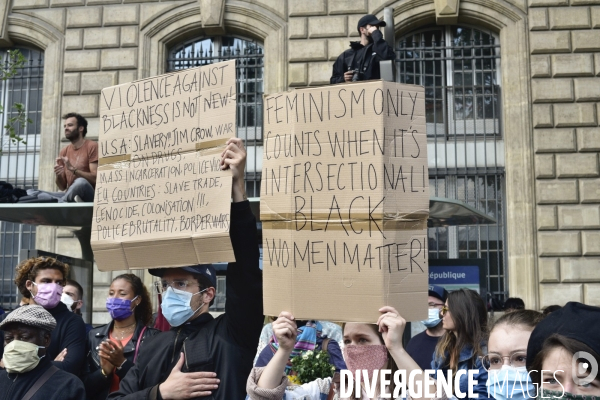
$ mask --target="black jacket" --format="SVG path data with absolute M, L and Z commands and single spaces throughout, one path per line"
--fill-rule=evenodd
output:
M 185 352 L 184 372 L 210 371 L 215 372 L 220 380 L 219 388 L 203 400 L 232 400 L 245 398 L 245 387 L 247 378 L 250 372 L 263 323 L 262 306 L 262 274 L 259 267 L 259 252 L 257 242 L 256 220 L 250 209 L 248 201 L 232 204 L 230 235 L 237 263 L 229 263 L 226 275 L 226 300 L 225 313 L 214 319 L 209 313 L 202 314 L 191 322 L 149 338 L 145 343 L 136 363 L 121 382 L 119 391 L 110 394 L 108 399 L 161 399 L 157 386 L 166 380 L 179 358 L 181 352 Z
M 47 310 L 56 319 L 57 325 L 51 334 L 51 342 L 47 350 L 47 356 L 52 360 L 65 348 L 67 348 L 67 354 L 63 362 L 53 362 L 55 366 L 63 370 L 79 376 L 83 368 L 85 358 L 86 338 L 86 333 L 85 324 L 82 318 L 70 311 L 64 303 L 60 302 L 57 306 L 52 309 Z
M 85 400 L 85 392 L 83 384 L 76 376 L 65 371 L 59 370 L 46 381 L 32 398 L 32 400 Z M 51 360 L 46 356 L 40 360 L 38 366 L 31 371 L 20 374 L 13 373 L 9 374 L 4 370 L 0 370 L 0 400 L 11 400 L 22 399 L 27 392 L 35 383 L 42 374 L 52 365 Z
M 63 370 L 79 376 L 81 373 L 85 358 L 86 340 L 86 329 L 82 318 L 69 310 L 64 303 L 60 302 L 56 307 L 46 310 L 55 318 L 57 325 L 51 334 L 51 342 L 46 351 L 46 357 L 52 361 L 63 349 L 67 348 L 67 354 L 63 362 L 58 362 L 53 361 L 54 365 Z M 3 314 L 0 320 L 4 320 L 8 314 Z M 1 355 L 3 354 L 3 346 Z
M 383 38 L 382 34 L 378 29 L 372 32 L 373 43 L 364 46 L 359 42 L 350 42 L 350 48 L 345 51 L 338 57 L 333 66 L 332 77 L 329 79 L 331 84 L 344 83 L 344 73 L 350 70 L 354 70 L 358 69 L 360 72 L 358 80 L 362 81 L 364 80 L 381 79 L 379 62 L 383 60 L 394 60 L 395 56 L 394 51 Z
M 105 400 L 109 393 L 111 379 L 104 376 L 101 372 L 100 361 L 97 348 L 103 340 L 107 338 L 114 322 L 93 329 L 88 333 L 87 346 L 87 357 L 84 370 L 83 380 L 88 400 Z M 124 346 L 124 355 L 127 361 L 122 365 L 121 369 L 114 370 L 121 381 L 133 365 L 136 347 L 141 333 L 145 325 L 139 320 L 131 340 Z M 157 335 L 161 331 L 147 327 L 143 335 L 138 351 L 138 357 L 145 339 Z

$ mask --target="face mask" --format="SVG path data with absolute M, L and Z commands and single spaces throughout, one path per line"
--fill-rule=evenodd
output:
M 35 303 L 41 306 L 46 309 L 53 309 L 58 305 L 61 300 L 61 296 L 63 292 L 63 288 L 61 285 L 54 283 L 43 283 L 37 284 L 34 282 L 32 283 L 38 287 L 37 294 L 32 297 Z
M 576 395 L 571 393 L 559 391 L 555 391 L 544 389 L 541 390 L 541 395 L 538 399 L 559 400 L 593 400 L 598 398 L 598 396 L 590 395 Z
M 62 293 L 60 301 L 65 304 L 70 311 L 74 311 L 72 307 L 75 301 L 72 298 L 72 297 L 65 293 Z
M 194 310 L 191 309 L 191 301 L 192 297 L 205 291 L 206 289 L 193 294 L 188 292 L 173 288 L 169 286 L 167 290 L 163 294 L 161 306 L 163 315 L 172 327 L 177 327 L 188 321 L 204 304 L 203 302 L 198 309 Z
M 4 348 L 4 352 L 2 360 L 5 367 L 8 373 L 24 373 L 33 370 L 39 363 L 41 358 L 38 354 L 38 349 L 46 347 L 34 345 L 35 344 L 18 340 L 14 340 Z
M 504 364 L 501 369 L 488 371 L 488 379 L 486 383 L 489 395 L 497 400 L 519 400 L 535 398 L 537 393 L 535 388 L 530 379 L 527 373 L 526 367 L 514 368 Z
M 354 375 L 356 370 L 368 370 L 369 378 L 372 378 L 374 370 L 383 368 L 386 366 L 388 359 L 388 353 L 385 345 L 346 345 L 344 348 L 344 359 L 348 368 Z
M 429 309 L 428 312 L 428 319 L 421 322 L 428 328 L 432 328 L 437 326 L 441 321 L 439 314 L 440 313 L 438 309 L 434 308 L 435 309 Z
M 131 300 L 127 299 L 113 298 L 107 298 L 106 303 L 106 307 L 112 319 L 119 320 L 123 320 L 127 318 L 133 314 L 133 309 L 131 309 L 131 303 L 139 296 L 137 296 Z

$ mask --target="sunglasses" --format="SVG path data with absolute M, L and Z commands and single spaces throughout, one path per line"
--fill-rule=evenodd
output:
M 440 315 L 443 316 L 449 311 L 448 307 L 445 305 L 441 308 L 440 313 Z

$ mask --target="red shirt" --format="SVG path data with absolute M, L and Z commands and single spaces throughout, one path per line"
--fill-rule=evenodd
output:
M 91 140 L 85 140 L 83 145 L 79 149 L 75 149 L 72 143 L 60 150 L 60 157 L 67 157 L 74 168 L 86 172 L 91 172 L 88 164 L 98 162 L 98 143 Z M 77 177 L 69 170 L 65 167 L 65 178 L 67 185 L 67 189 L 71 186 Z

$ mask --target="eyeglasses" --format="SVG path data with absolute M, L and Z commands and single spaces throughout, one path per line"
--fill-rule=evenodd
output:
M 441 308 L 440 313 L 440 315 L 443 316 L 449 311 L 448 307 L 445 305 Z
M 483 367 L 487 370 L 497 370 L 501 369 L 504 363 L 504 359 L 509 359 L 509 365 L 515 368 L 523 367 L 526 366 L 526 361 L 527 357 L 525 352 L 516 352 L 508 356 L 504 356 L 494 353 L 486 355 L 482 357 L 482 361 Z
M 443 307 L 445 305 L 442 303 L 436 303 L 430 302 L 432 303 L 428 303 L 429 308 L 431 309 L 439 307 Z
M 153 283 L 158 294 L 162 294 L 164 292 L 170 287 L 176 289 L 185 291 L 188 286 L 200 286 L 196 283 L 191 283 L 187 280 L 174 280 L 172 281 L 162 280 Z

